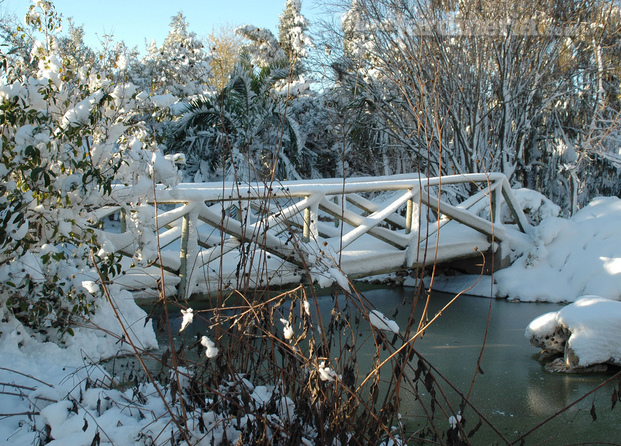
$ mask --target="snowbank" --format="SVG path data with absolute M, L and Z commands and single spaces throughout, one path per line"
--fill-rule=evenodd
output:
M 56 439 L 49 444 L 77 445 L 90 444 L 98 434 L 102 441 L 117 444 L 127 444 L 128 439 L 133 439 L 148 425 L 165 413 L 165 408 L 154 399 L 149 408 L 150 417 L 135 409 L 127 409 L 137 389 L 129 389 L 126 393 L 99 387 L 111 384 L 111 378 L 97 363 L 100 359 L 124 352 L 133 352 L 131 346 L 122 340 L 124 333 L 109 302 L 101 302 L 95 314 L 90 321 L 74 328 L 75 336 L 65 335 L 65 343 L 62 347 L 53 342 L 43 342 L 30 335 L 28 329 L 6 313 L 0 324 L 0 382 L 7 383 L 0 399 L 0 413 L 17 415 L 5 417 L 0 425 L 0 444 L 30 444 L 46 424 L 51 428 L 48 440 Z M 145 325 L 146 313 L 136 305 L 130 293 L 113 287 L 111 291 L 116 309 L 126 330 L 139 349 L 150 349 L 158 347 L 155 334 L 150 324 Z
M 527 302 L 537 301 L 560 302 L 572 302 L 584 295 L 595 295 L 614 300 L 621 300 L 621 232 L 618 227 L 621 222 L 621 199 L 614 197 L 599 197 L 568 219 L 550 215 L 541 219 L 541 223 L 534 228 L 535 242 L 525 249 L 521 247 L 513 253 L 515 260 L 511 266 L 495 273 L 492 280 L 488 275 L 482 278 L 469 294 L 489 296 L 491 291 L 495 296 Z M 472 285 L 479 276 L 453 276 L 438 278 L 434 283 L 437 290 L 458 292 Z
M 619 301 L 621 294 L 621 232 L 618 227 L 621 220 L 621 201 L 617 198 L 600 198 L 595 199 L 587 206 L 570 219 L 551 217 L 544 219 L 536 229 L 535 246 L 515 261 L 512 266 L 495 274 L 497 295 L 526 301 L 574 301 L 580 296 L 592 294 Z

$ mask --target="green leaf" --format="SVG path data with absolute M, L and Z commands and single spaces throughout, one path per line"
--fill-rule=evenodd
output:
M 40 151 L 35 147 L 31 145 L 28 145 L 24 151 L 25 156 L 34 160 L 35 159 L 39 159 L 40 155 Z
M 38 181 L 41 174 L 44 170 L 44 168 L 42 167 L 36 167 L 32 169 L 31 175 L 30 175 L 33 182 L 37 182 Z

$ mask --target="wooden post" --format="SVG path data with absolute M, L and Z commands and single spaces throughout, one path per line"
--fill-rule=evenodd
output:
M 334 200 L 335 203 L 340 206 L 340 204 L 341 206 L 343 201 L 341 195 L 335 195 Z M 336 216 L 334 216 L 334 226 L 338 228 L 340 224 L 340 221 L 338 217 Z
M 410 234 L 412 230 L 412 223 L 413 215 L 412 217 L 413 207 L 413 199 L 411 198 L 407 201 L 406 216 L 406 225 L 405 232 L 406 234 Z
M 303 236 L 303 241 L 307 243 L 310 241 L 310 230 L 311 212 L 309 207 L 304 208 L 304 215 Z
M 405 233 L 409 234 L 412 232 L 419 232 L 420 228 L 420 218 L 421 210 L 420 195 L 420 191 L 416 189 L 416 192 L 412 192 L 412 197 L 407 201 L 406 218 L 406 224 Z
M 188 280 L 188 250 L 189 228 L 190 224 L 189 219 L 191 217 L 187 214 L 182 217 L 181 245 L 180 250 L 180 258 L 179 277 L 180 281 L 177 290 L 177 295 L 178 299 L 185 299 L 187 290 Z
M 318 209 L 318 203 L 314 203 L 304 209 L 304 218 L 303 237 L 303 241 L 307 243 L 312 239 L 317 239 L 318 235 L 317 227 Z
M 490 213 L 490 221 L 495 224 L 501 223 L 501 193 L 498 189 L 502 189 L 502 185 L 497 186 L 499 187 L 495 187 L 491 194 Z
M 119 214 L 120 232 L 124 234 L 127 230 L 127 213 L 125 208 L 121 207 Z

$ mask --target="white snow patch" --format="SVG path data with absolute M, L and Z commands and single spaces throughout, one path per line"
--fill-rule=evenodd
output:
M 181 310 L 182 316 L 182 321 L 181 326 L 179 330 L 179 334 L 183 331 L 192 323 L 194 315 L 193 310 L 192 308 L 188 308 L 187 310 Z
M 614 300 L 621 300 L 621 232 L 618 227 L 621 220 L 621 199 L 614 197 L 599 197 L 568 219 L 557 217 L 554 210 L 543 212 L 544 217 L 534 231 L 534 243 L 513 248 L 512 258 L 516 259 L 512 265 L 495 273 L 493 277 L 494 284 L 493 291 L 489 276 L 482 277 L 477 286 L 467 294 L 501 297 L 523 301 L 573 302 L 581 296 L 593 294 Z M 456 292 L 464 289 L 476 281 L 479 276 L 465 275 L 435 278 L 434 288 L 438 290 Z
M 218 350 L 214 343 L 206 336 L 202 336 L 201 341 L 200 341 L 202 346 L 203 345 L 206 349 L 205 355 L 209 358 L 214 358 L 218 355 Z
M 179 100 L 174 96 L 171 94 L 163 94 L 161 95 L 157 95 L 153 96 L 150 98 L 155 107 L 161 108 L 165 108 L 169 107 Z
M 400 333 L 398 324 L 394 321 L 387 318 L 384 314 L 377 310 L 372 310 L 369 314 L 369 321 L 371 325 L 380 330 L 386 331 L 390 331 L 396 334 Z
M 280 321 L 284 324 L 283 333 L 284 337 L 288 340 L 292 338 L 294 334 L 294 332 L 288 320 L 281 318 Z
M 332 382 L 336 380 L 334 379 L 340 379 L 341 377 L 332 369 L 328 366 L 326 365 L 325 361 L 322 361 L 319 365 L 318 371 L 319 373 L 320 379 L 323 381 Z
M 450 425 L 452 429 L 455 429 L 461 421 L 462 420 L 462 416 L 459 413 L 455 416 L 450 416 L 448 420 Z

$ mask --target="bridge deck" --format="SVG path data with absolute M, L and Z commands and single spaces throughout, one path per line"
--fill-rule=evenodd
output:
M 395 272 L 406 269 L 406 251 L 396 248 L 367 235 L 356 241 L 341 253 L 341 271 L 350 279 L 354 279 Z M 440 263 L 481 255 L 475 251 L 487 252 L 492 245 L 485 235 L 470 228 L 457 224 L 448 224 L 440 230 L 440 239 L 436 250 L 436 236 L 432 235 L 427 242 L 421 243 L 415 263 L 410 268 L 420 267 L 436 263 Z M 210 293 L 226 287 L 221 285 L 234 286 L 237 280 L 236 267 L 240 260 L 239 251 L 235 250 L 223 256 L 222 262 L 203 268 L 198 274 L 195 293 Z M 162 272 L 156 265 L 145 268 L 135 267 L 126 269 L 124 274 L 114 281 L 132 290 L 140 297 L 157 297 L 155 291 Z M 256 253 L 256 259 L 262 258 L 261 265 L 270 276 L 270 283 L 277 286 L 297 284 L 302 280 L 304 273 L 295 265 L 283 263 L 279 258 L 272 257 L 268 260 L 269 253 Z M 164 271 L 164 282 L 168 295 L 176 295 L 180 280 L 178 275 Z M 178 264 L 178 249 L 173 245 L 162 250 L 162 255 L 169 258 L 169 263 Z M 254 269 L 256 276 L 249 278 L 254 285 L 259 285 L 258 269 Z M 338 240 L 326 240 L 327 244 L 338 246 Z M 128 267 L 130 262 L 128 258 L 126 262 Z

